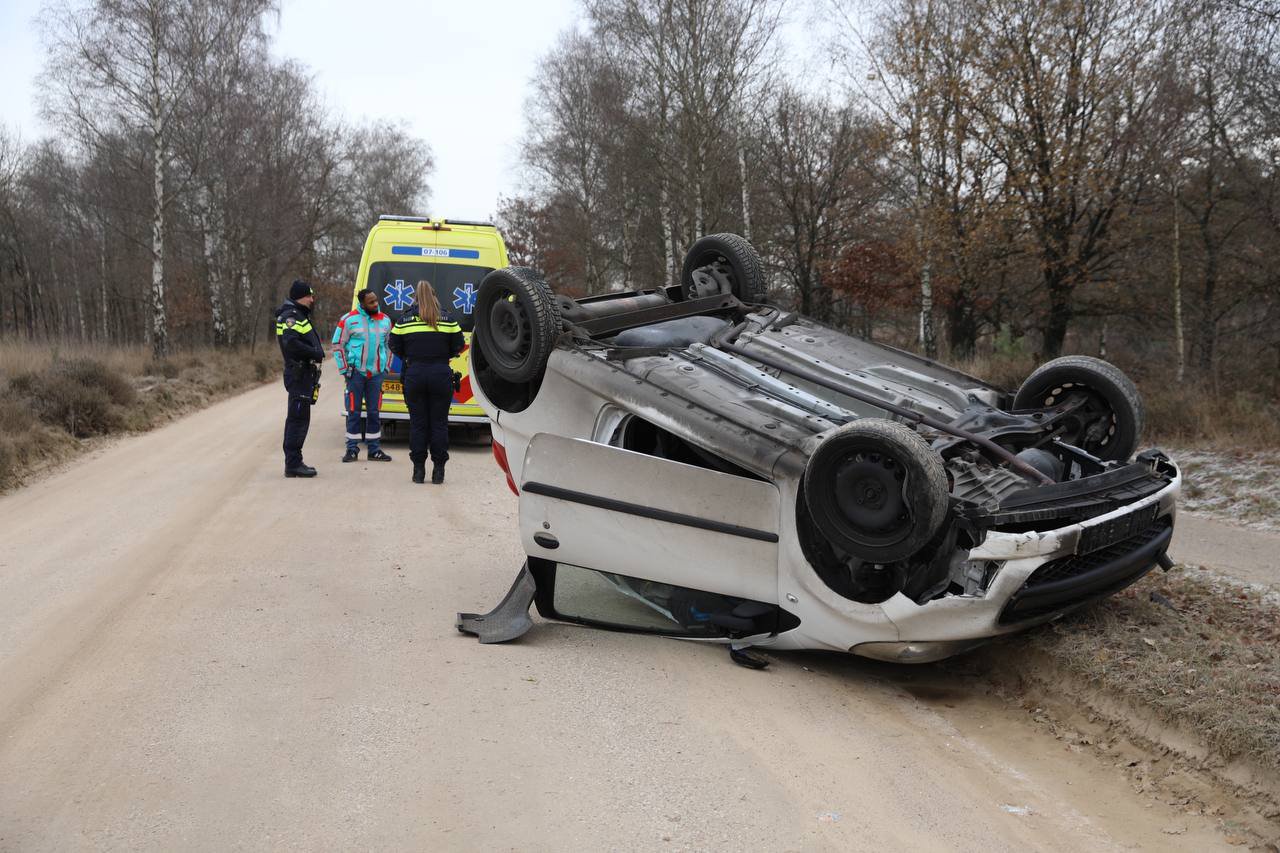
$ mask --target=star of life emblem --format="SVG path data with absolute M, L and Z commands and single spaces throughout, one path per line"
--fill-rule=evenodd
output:
M 477 298 L 477 293 L 473 283 L 466 283 L 461 287 L 457 287 L 453 290 L 454 298 L 452 305 L 456 308 L 461 309 L 463 313 L 468 315 L 473 314 Z
M 414 303 L 413 287 L 406 284 L 403 279 L 398 279 L 393 283 L 387 285 L 384 289 L 387 304 L 397 311 L 403 311 Z

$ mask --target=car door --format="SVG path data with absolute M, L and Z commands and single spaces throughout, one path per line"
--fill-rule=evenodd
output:
M 520 529 L 524 546 L 539 579 L 539 609 L 544 615 L 611 627 L 693 636 L 745 635 L 772 632 L 777 620 L 779 494 L 774 484 L 656 457 L 595 442 L 539 432 L 527 446 L 520 490 Z M 554 578 L 548 578 L 547 566 L 557 567 Z

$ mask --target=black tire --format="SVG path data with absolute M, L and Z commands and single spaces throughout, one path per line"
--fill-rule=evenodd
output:
M 500 379 L 513 383 L 539 382 L 561 330 L 561 319 L 552 292 L 536 271 L 521 267 L 508 267 L 490 272 L 481 283 L 476 301 L 474 334 L 479 341 L 488 366 Z
M 948 485 L 941 458 L 918 433 L 904 425 L 881 419 L 863 418 L 845 425 L 823 440 L 806 465 L 804 495 L 808 510 L 819 532 L 840 549 L 867 562 L 889 563 L 909 558 L 932 540 L 945 521 L 948 504 Z
M 1076 416 L 1070 419 L 1063 440 L 1107 461 L 1123 461 L 1129 459 L 1136 449 L 1143 430 L 1145 418 L 1144 408 L 1137 387 L 1124 373 L 1106 361 L 1086 356 L 1065 356 L 1048 362 L 1031 373 L 1015 394 L 1014 409 L 1020 411 L 1051 408 L 1075 396 L 1084 395 L 1085 399 Z
M 723 233 L 704 236 L 696 241 L 686 254 L 681 275 L 681 291 L 685 299 L 724 293 L 730 293 L 744 303 L 759 303 L 767 301 L 767 288 L 762 261 L 753 246 L 746 239 L 734 234 Z

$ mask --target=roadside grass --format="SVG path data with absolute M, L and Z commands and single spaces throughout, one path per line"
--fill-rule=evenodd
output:
M 19 340 L 0 341 L 0 377 L 10 377 L 29 372 L 39 372 L 57 363 L 81 360 L 96 361 L 113 372 L 126 376 L 139 376 L 145 374 L 148 366 L 152 361 L 150 348 L 140 345 L 109 346 L 68 342 L 30 342 Z
M 1153 572 L 1138 583 L 1096 605 L 1008 641 L 1027 643 L 1053 666 L 1155 718 L 1192 735 L 1224 762 L 1242 758 L 1271 772 L 1280 771 L 1280 597 L 1223 577 L 1201 567 L 1179 565 L 1168 573 Z
M 1148 441 L 1182 445 L 1209 446 L 1220 448 L 1280 449 L 1280 401 L 1255 392 L 1215 392 L 1208 388 L 1160 383 L 1138 383 L 1146 406 Z
M 206 349 L 179 353 L 157 362 L 143 347 L 114 348 L 9 342 L 0 344 L 0 492 L 21 485 L 32 474 L 84 451 L 88 440 L 102 436 L 147 430 L 274 376 L 279 362 L 272 347 L 259 347 L 257 352 Z

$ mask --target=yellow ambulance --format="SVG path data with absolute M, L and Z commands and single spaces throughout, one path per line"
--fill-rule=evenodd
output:
M 433 285 L 442 311 L 460 323 L 469 350 L 477 292 L 484 276 L 491 270 L 509 266 L 505 244 L 495 226 L 489 223 L 420 217 L 382 215 L 368 234 L 353 291 L 353 310 L 357 305 L 355 294 L 366 287 L 377 294 L 383 311 L 396 322 L 412 308 L 417 282 L 426 280 Z M 452 369 L 462 374 L 461 389 L 455 392 L 449 418 L 451 424 L 488 424 L 488 419 L 475 400 L 469 374 L 469 354 L 466 350 L 451 362 Z M 381 413 L 382 421 L 409 420 L 400 376 L 401 362 L 395 356 L 384 380 Z

